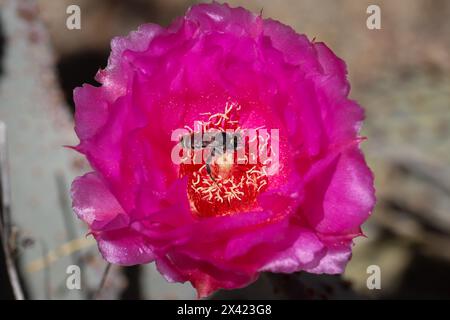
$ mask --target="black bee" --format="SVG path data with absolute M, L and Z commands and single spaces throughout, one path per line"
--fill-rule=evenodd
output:
M 214 182 L 215 180 L 212 174 L 211 163 L 214 157 L 222 155 L 229 151 L 232 152 L 239 150 L 242 146 L 242 137 L 240 133 L 234 132 L 233 133 L 224 131 L 220 132 L 203 133 L 203 138 L 206 137 L 211 138 L 206 140 L 201 138 L 201 134 L 191 133 L 180 138 L 180 143 L 184 149 L 197 150 L 208 148 L 211 148 L 210 156 L 206 160 L 206 169 L 208 174 Z

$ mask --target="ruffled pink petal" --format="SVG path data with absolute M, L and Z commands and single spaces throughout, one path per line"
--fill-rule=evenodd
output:
M 120 228 L 128 224 L 129 219 L 115 198 L 107 188 L 103 181 L 99 177 L 96 173 L 91 172 L 74 180 L 71 190 L 71 194 L 73 201 L 73 209 L 79 218 L 88 224 L 91 230 L 104 230 Z
M 270 38 L 270 40 L 274 48 L 280 51 L 283 55 L 285 61 L 290 64 L 298 66 L 301 65 L 301 69 L 299 71 L 305 74 L 315 73 L 320 72 L 321 68 L 319 61 L 317 59 L 317 54 L 313 44 L 308 39 L 305 35 L 297 34 L 292 28 L 272 19 L 264 20 L 264 35 Z
M 78 136 L 81 141 L 88 139 L 94 136 L 107 120 L 108 114 L 108 105 L 105 100 L 104 89 L 95 87 L 91 85 L 86 84 L 81 87 L 74 89 L 74 100 L 76 108 L 75 111 L 75 130 Z
M 324 255 L 326 248 L 313 232 L 303 228 L 297 228 L 298 238 L 293 242 L 289 248 L 277 254 L 267 263 L 261 268 L 261 271 L 266 271 L 284 273 L 292 273 L 307 269 L 317 266 Z
M 111 43 L 111 54 L 106 68 L 98 72 L 96 76 L 96 80 L 104 85 L 106 95 L 109 102 L 114 102 L 119 97 L 125 94 L 128 81 L 132 75 L 130 68 L 126 60 L 123 59 L 124 52 L 128 50 L 139 52 L 146 50 L 153 39 L 158 35 L 164 32 L 164 29 L 158 25 L 152 24 L 144 24 L 139 27 L 137 31 L 133 31 L 127 37 L 115 37 Z
M 175 279 L 185 279 L 189 281 L 197 291 L 198 297 L 201 298 L 208 296 L 219 289 L 233 289 L 243 287 L 249 284 L 257 279 L 258 273 L 253 271 L 249 273 L 244 270 L 237 268 L 226 268 L 218 264 L 215 265 L 203 260 L 196 259 L 185 253 L 174 251 L 164 260 L 165 265 L 159 264 L 161 271 L 165 272 L 166 278 L 175 276 Z
M 127 266 L 152 262 L 154 258 L 152 247 L 145 237 L 141 234 L 128 227 L 116 230 L 103 231 L 93 234 L 97 241 L 99 249 L 104 259 L 109 262 L 115 264 Z
M 344 96 L 348 95 L 349 85 L 347 79 L 347 68 L 345 62 L 334 54 L 328 46 L 322 42 L 314 42 L 313 45 L 316 51 L 318 60 L 322 68 L 322 73 L 328 76 L 338 77 L 342 82 L 341 86 L 346 89 L 341 92 Z
M 342 274 L 345 270 L 347 264 L 351 258 L 352 254 L 351 248 L 352 244 L 350 243 L 345 243 L 343 244 L 337 244 L 327 247 L 324 255 L 319 261 L 318 265 L 315 266 L 305 267 L 304 270 L 311 273 L 322 274 Z
M 315 164 L 306 178 L 305 189 L 305 201 L 301 208 L 302 214 L 306 216 L 310 224 L 319 232 L 326 234 L 340 235 L 345 234 L 357 234 L 362 223 L 368 218 L 375 204 L 375 191 L 373 185 L 373 176 L 370 170 L 367 166 L 363 156 L 358 146 L 350 146 L 341 152 L 336 154 L 332 154 Z
M 201 4 L 191 7 L 189 11 L 186 14 L 186 20 L 194 21 L 199 24 L 201 29 L 208 31 L 209 30 L 214 30 L 228 34 L 237 35 L 235 36 L 249 35 L 256 36 L 261 29 L 261 25 L 262 19 L 258 16 L 240 7 L 232 8 L 227 4 L 212 3 L 210 4 Z
M 288 249 L 281 251 L 267 263 L 262 267 L 260 271 L 267 271 L 281 273 L 290 273 L 304 271 L 321 274 L 323 273 L 330 274 L 340 274 L 344 272 L 346 265 L 351 257 L 351 241 L 348 240 L 329 245 L 324 244 L 311 230 L 302 228 L 298 230 L 298 238 Z

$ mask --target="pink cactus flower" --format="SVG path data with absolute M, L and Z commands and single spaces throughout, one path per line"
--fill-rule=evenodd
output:
M 80 140 L 75 149 L 86 156 L 94 171 L 74 180 L 71 191 L 74 211 L 88 226 L 104 258 L 112 264 L 131 265 L 155 262 L 160 273 L 170 282 L 191 282 L 202 298 L 221 288 L 230 289 L 243 287 L 256 280 L 261 272 L 291 273 L 301 271 L 332 274 L 342 273 L 351 256 L 352 239 L 362 234 L 361 226 L 371 213 L 375 202 L 373 176 L 359 148 L 362 139 L 358 134 L 364 115 L 358 104 L 348 98 L 350 86 L 347 80 L 345 63 L 324 44 L 309 40 L 287 26 L 240 8 L 231 8 L 225 4 L 198 4 L 166 28 L 147 23 L 127 36 L 113 39 L 108 66 L 96 75 L 100 88 L 88 85 L 75 89 L 75 130 Z M 173 158 L 174 149 L 187 154 L 188 161 L 209 148 L 207 144 L 184 146 L 183 141 L 191 142 L 196 124 L 204 133 L 214 129 L 221 134 L 229 130 L 278 130 L 277 148 L 268 153 L 277 155 L 277 161 L 258 161 L 251 163 L 252 152 L 244 147 L 251 139 L 243 138 L 242 162 L 235 161 L 240 150 L 234 145 L 223 152 L 213 152 L 204 162 L 183 161 L 177 164 Z M 173 132 L 183 127 L 188 133 L 174 140 Z

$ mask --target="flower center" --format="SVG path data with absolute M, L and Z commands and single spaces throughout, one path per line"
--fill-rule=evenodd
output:
M 190 159 L 201 157 L 205 160 L 200 163 L 194 161 L 180 164 L 180 176 L 188 176 L 188 196 L 193 213 L 200 217 L 229 215 L 238 212 L 250 210 L 256 206 L 256 200 L 258 195 L 267 188 L 269 180 L 265 165 L 256 161 L 250 161 L 256 156 L 252 153 L 255 149 L 245 147 L 250 139 L 242 135 L 243 129 L 239 126 L 238 113 L 240 106 L 235 103 L 227 103 L 224 113 L 212 114 L 202 114 L 207 120 L 197 121 L 203 133 L 209 133 L 209 137 L 214 137 L 206 143 L 192 143 L 188 151 Z M 192 135 L 194 130 L 189 129 Z

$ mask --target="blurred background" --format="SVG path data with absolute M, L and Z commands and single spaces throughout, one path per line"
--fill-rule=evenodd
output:
M 351 262 L 343 276 L 320 276 L 301 273 L 289 276 L 264 274 L 256 283 L 245 289 L 219 292 L 214 298 L 371 299 L 415 299 L 450 298 L 450 0 L 359 0 L 267 0 L 231 1 L 230 6 L 243 6 L 252 11 L 276 19 L 317 40 L 326 42 L 333 51 L 347 62 L 352 89 L 351 94 L 367 111 L 363 134 L 369 138 L 362 144 L 369 164 L 375 173 L 378 202 L 373 215 L 362 228 L 368 237 L 357 239 Z M 167 25 L 197 1 L 181 0 L 0 0 L 0 122 L 0 136 L 2 183 L 2 221 L 8 232 L 3 240 L 11 250 L 11 257 L 17 265 L 19 281 L 28 299 L 192 299 L 196 294 L 189 284 L 167 284 L 152 265 L 126 268 L 112 266 L 101 292 L 97 292 L 106 266 L 83 225 L 75 218 L 70 207 L 69 189 L 72 178 L 90 170 L 84 160 L 74 152 L 61 146 L 77 144 L 73 128 L 72 89 L 85 83 L 95 84 L 94 77 L 98 69 L 106 66 L 111 37 L 125 35 L 147 21 Z M 12 290 L 7 277 L 4 251 L 0 252 L 0 299 L 12 298 Z M 68 290 L 66 286 L 68 265 L 80 265 L 82 278 L 81 290 Z M 381 7 L 381 31 L 366 28 L 367 8 L 371 3 Z M 81 30 L 66 29 L 67 7 L 76 3 L 81 9 Z M 381 268 L 381 290 L 369 290 L 366 284 L 370 264 Z

